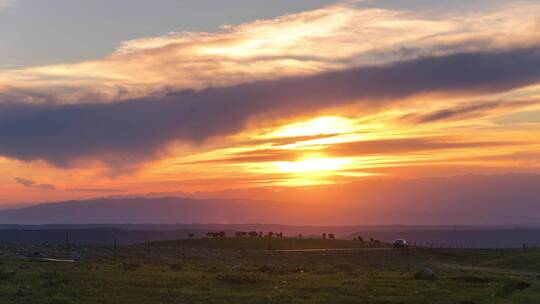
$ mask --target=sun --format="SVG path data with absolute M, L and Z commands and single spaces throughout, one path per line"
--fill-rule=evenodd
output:
M 288 176 L 276 184 L 278 185 L 291 186 L 304 186 L 332 183 L 333 178 L 339 175 L 341 170 L 346 168 L 350 165 L 351 161 L 345 158 L 338 158 L 328 157 L 319 153 L 318 155 L 308 155 L 296 161 L 282 161 L 273 163 L 274 171 L 285 174 Z

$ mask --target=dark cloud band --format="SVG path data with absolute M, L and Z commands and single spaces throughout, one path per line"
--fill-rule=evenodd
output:
M 398 99 L 425 93 L 473 94 L 499 92 L 540 82 L 540 54 L 537 47 L 496 52 L 464 53 L 438 57 L 425 58 L 383 66 L 354 68 L 307 77 L 288 78 L 275 81 L 258 82 L 228 87 L 176 93 L 161 97 L 124 101 L 107 104 L 52 105 L 48 104 L 33 105 L 7 101 L 0 104 L 0 155 L 25 161 L 41 159 L 58 166 L 69 166 L 79 159 L 99 159 L 114 166 L 137 163 L 158 157 L 171 142 L 178 141 L 201 143 L 209 138 L 233 134 L 244 128 L 247 120 L 257 115 L 288 115 L 357 102 L 375 106 Z

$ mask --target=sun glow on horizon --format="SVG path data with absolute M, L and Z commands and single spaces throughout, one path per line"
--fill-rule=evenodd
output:
M 317 8 L 258 20 L 246 19 L 208 31 L 189 31 L 183 28 L 170 28 L 164 36 L 129 35 L 131 40 L 119 41 L 114 51 L 98 56 L 37 61 L 0 63 L 0 202 L 53 201 L 147 192 L 151 193 L 213 191 L 348 183 L 370 176 L 408 179 L 469 174 L 540 173 L 540 73 L 532 68 L 539 59 L 540 37 L 538 29 L 539 0 L 517 0 L 507 4 L 474 5 L 474 11 L 457 10 L 409 10 L 400 5 L 364 5 L 363 1 L 345 0 Z M 464 81 L 461 74 L 452 72 L 462 69 L 475 81 Z M 495 70 L 506 77 L 491 77 Z
M 356 129 L 354 120 L 338 116 L 323 116 L 308 120 L 285 125 L 268 134 L 267 137 L 295 137 L 308 136 L 327 135 L 348 133 L 352 132 Z
M 274 162 L 273 164 L 277 167 L 280 172 L 287 173 L 314 173 L 328 171 L 336 171 L 341 169 L 345 166 L 351 163 L 349 159 L 343 158 L 327 158 L 320 156 L 321 157 L 306 158 L 296 161 L 288 161 Z

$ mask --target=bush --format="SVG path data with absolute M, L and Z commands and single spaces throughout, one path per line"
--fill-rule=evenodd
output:
M 426 269 L 420 270 L 414 273 L 414 278 L 418 280 L 435 280 L 437 276 L 433 270 L 429 268 L 424 268 Z
M 348 264 L 339 264 L 335 265 L 335 267 L 338 271 L 343 272 L 352 272 L 353 270 L 353 269 L 352 265 Z
M 175 264 L 171 264 L 170 267 L 172 270 L 179 271 L 183 270 L 184 268 L 183 264 L 179 263 L 173 263 Z
M 11 270 L 0 269 L 0 280 L 6 280 L 11 278 L 15 276 L 15 271 Z
M 275 271 L 274 267 L 272 267 L 268 265 L 263 265 L 256 269 L 260 272 L 265 273 L 270 273 Z
M 125 271 L 134 271 L 142 267 L 142 266 L 140 263 L 132 261 L 128 262 L 124 262 L 118 267 L 121 269 Z
M 217 275 L 216 274 L 216 279 L 219 281 L 230 284 L 253 284 L 263 282 L 266 280 L 260 275 L 251 273 L 241 273 L 237 272 L 233 273 L 226 272 L 228 273 L 221 273 Z
M 503 282 L 502 286 L 502 290 L 501 292 L 503 296 L 506 296 L 518 291 L 520 291 L 526 289 L 530 287 L 530 283 L 523 281 L 515 279 L 508 279 Z
M 478 284 L 489 283 L 494 281 L 494 279 L 489 277 L 482 277 L 474 276 L 470 275 L 472 276 L 462 276 L 454 277 L 453 280 L 466 282 L 474 284 Z

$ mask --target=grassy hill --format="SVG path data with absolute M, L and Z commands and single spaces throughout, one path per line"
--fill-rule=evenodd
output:
M 355 248 L 378 247 L 385 246 L 384 244 L 377 244 L 369 242 L 364 242 L 348 240 L 324 240 L 320 238 L 292 238 L 286 237 L 282 239 L 278 238 L 264 238 L 207 238 L 187 239 L 153 242 L 149 245 L 156 247 L 200 248 L 230 250 L 289 250 L 312 249 L 328 249 L 333 248 L 338 249 Z
M 23 258 L 20 253 L 40 251 L 45 257 L 64 258 L 68 249 L 60 246 L 25 246 L 13 244 L 2 244 L 4 256 L 0 258 L 0 303 L 12 304 L 25 303 L 45 304 L 78 303 L 274 303 L 453 303 L 469 304 L 514 303 L 536 303 L 540 297 L 540 251 L 431 249 L 412 250 L 371 249 L 336 251 L 214 250 L 247 248 L 258 249 L 266 244 L 267 239 L 197 239 L 154 243 L 116 248 L 106 247 L 72 246 L 69 251 L 80 255 L 80 261 L 72 263 L 46 261 L 38 258 Z M 316 239 L 274 239 L 276 248 L 294 249 L 324 247 L 346 248 L 358 244 L 351 241 L 332 241 Z M 434 276 L 426 276 L 426 268 L 433 272 Z
M 525 271 L 540 272 L 540 251 L 535 251 L 530 252 L 518 253 L 517 252 L 511 255 L 507 254 L 502 254 L 492 259 L 483 262 L 482 261 L 480 265 L 488 267 L 517 270 L 521 271 Z

